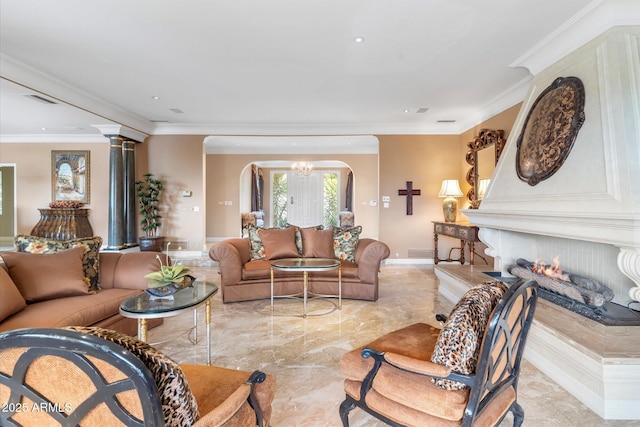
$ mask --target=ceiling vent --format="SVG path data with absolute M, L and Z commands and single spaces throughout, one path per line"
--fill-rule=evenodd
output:
M 457 121 L 455 120 L 447 119 L 449 120 L 437 120 L 438 123 L 454 123 Z
M 416 113 L 422 114 L 426 113 L 429 109 L 430 108 L 424 107 L 417 109 Z
M 31 94 L 29 95 L 24 95 L 27 97 L 42 103 L 49 104 L 49 105 L 54 104 L 58 104 L 58 103 L 54 101 L 44 97 L 40 95 L 35 94 Z
M 149 120 L 153 123 L 169 123 L 169 121 L 167 120 Z
M 176 114 L 182 114 L 185 113 L 181 110 L 177 108 L 172 108 L 169 110 Z

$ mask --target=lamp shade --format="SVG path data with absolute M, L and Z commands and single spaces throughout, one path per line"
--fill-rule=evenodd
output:
M 483 179 L 479 181 L 478 194 L 477 196 L 479 200 L 483 199 L 485 195 L 491 180 L 489 179 Z
M 460 188 L 458 180 L 453 179 L 451 180 L 442 180 L 442 186 L 438 195 L 438 197 L 462 197 L 463 194 Z

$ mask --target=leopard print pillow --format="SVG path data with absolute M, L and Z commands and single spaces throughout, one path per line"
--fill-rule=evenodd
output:
M 465 374 L 474 374 L 482 341 L 491 313 L 507 289 L 507 285 L 499 281 L 488 281 L 473 287 L 463 295 L 454 307 L 439 335 L 431 358 L 432 362 L 445 366 L 458 373 Z M 469 388 L 465 384 L 455 381 L 431 378 L 431 381 L 440 388 L 451 390 Z
M 100 337 L 115 343 L 132 353 L 148 367 L 154 377 L 161 399 L 164 418 L 166 426 L 185 427 L 193 425 L 199 418 L 198 406 L 184 374 L 177 363 L 150 345 L 130 336 L 112 330 L 95 327 L 87 327 L 71 326 L 66 329 Z

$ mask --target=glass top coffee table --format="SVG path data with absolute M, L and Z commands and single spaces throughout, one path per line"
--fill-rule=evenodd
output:
M 318 298 L 323 298 L 336 297 L 336 295 L 324 295 L 308 292 L 308 276 L 309 272 L 317 272 L 338 269 L 338 309 L 342 308 L 341 298 L 342 292 L 342 274 L 340 261 L 336 259 L 324 258 L 285 258 L 271 261 L 270 283 L 271 287 L 270 293 L 271 297 L 271 310 L 274 311 L 274 298 L 300 298 L 300 294 L 278 296 L 274 297 L 274 270 L 301 272 L 303 275 L 303 289 L 302 293 L 303 305 L 303 310 L 302 317 L 307 317 L 307 302 L 309 297 Z
M 211 356 L 210 328 L 211 320 L 211 298 L 218 292 L 218 285 L 202 281 L 195 281 L 191 286 L 180 290 L 173 294 L 173 298 L 163 298 L 153 297 L 146 292 L 139 293 L 123 301 L 120 306 L 119 313 L 125 317 L 138 319 L 138 339 L 147 342 L 147 319 L 164 318 L 176 316 L 192 310 L 193 314 L 193 339 L 189 338 L 195 345 L 198 341 L 197 334 L 197 308 L 204 304 L 205 308 L 206 337 L 207 349 L 207 364 L 210 364 Z

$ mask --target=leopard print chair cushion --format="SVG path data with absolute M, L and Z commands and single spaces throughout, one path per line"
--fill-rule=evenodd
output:
M 149 368 L 155 380 L 161 399 L 164 418 L 166 426 L 183 427 L 192 426 L 199 418 L 198 406 L 183 372 L 177 363 L 151 346 L 137 339 L 112 330 L 95 327 L 85 327 L 73 326 L 65 328 L 86 334 L 97 336 L 116 343 L 136 356 Z
M 431 358 L 432 362 L 445 366 L 460 374 L 474 374 L 482 341 L 491 313 L 508 287 L 503 282 L 495 281 L 488 281 L 473 287 L 463 295 L 454 307 L 440 332 Z M 465 384 L 455 381 L 431 378 L 432 382 L 439 387 L 448 390 L 456 390 L 468 388 Z

